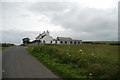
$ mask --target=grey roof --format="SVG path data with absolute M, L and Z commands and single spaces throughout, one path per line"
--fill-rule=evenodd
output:
M 36 37 L 37 40 L 37 38 L 41 39 L 46 36 L 46 34 L 42 35 L 41 33 L 40 35 Z
M 64 41 L 71 41 L 73 39 L 69 37 L 57 37 L 57 40 Z
M 59 41 L 57 39 L 53 39 L 53 41 Z
M 74 41 L 83 41 L 81 40 L 71 40 Z

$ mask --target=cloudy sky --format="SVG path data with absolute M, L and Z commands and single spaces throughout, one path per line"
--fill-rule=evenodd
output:
M 74 39 L 87 40 L 117 40 L 118 38 L 118 1 L 120 0 L 2 0 L 0 4 L 0 25 L 3 27 L 0 27 L 0 31 L 2 31 L 2 42 L 9 42 L 13 43 L 18 44 L 22 43 L 22 38 L 27 37 L 28 37 L 32 40 L 34 40 L 36 36 L 44 31 L 49 30 L 52 37 L 55 38 L 58 36 L 62 36 L 71 37 Z

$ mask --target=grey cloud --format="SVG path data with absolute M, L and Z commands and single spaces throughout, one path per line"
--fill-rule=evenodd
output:
M 118 35 L 117 18 L 117 9 L 105 9 L 107 10 L 98 9 L 94 8 L 82 7 L 79 5 L 75 3 L 65 3 L 59 2 L 61 3 L 53 2 L 49 2 L 45 3 L 41 2 L 40 3 L 36 3 L 31 5 L 30 7 L 28 6 L 25 7 L 29 11 L 35 15 L 44 15 L 50 18 L 51 18 L 51 23 L 55 25 L 57 25 L 62 27 L 67 31 L 50 31 L 52 37 L 53 36 L 55 38 L 58 36 L 66 36 L 71 37 L 74 39 L 91 40 L 116 40 L 118 39 Z M 21 31 L 17 30 L 16 31 L 10 30 L 3 30 L 2 38 L 3 42 L 15 42 L 13 43 L 18 44 L 22 43 L 22 41 L 21 39 L 25 37 L 29 37 L 32 40 L 34 40 L 37 35 L 42 32 Z M 18 11 L 20 7 L 18 8 L 14 6 L 12 7 L 15 8 L 15 12 L 14 10 L 10 15 L 6 16 L 9 17 L 12 13 L 16 14 L 15 18 L 18 14 L 21 14 L 19 15 L 25 17 L 29 16 L 29 14 L 19 11 L 21 13 L 17 13 L 16 8 Z M 10 12 L 10 8 L 9 7 L 8 12 L 4 12 L 6 13 Z M 20 6 L 23 3 L 19 3 Z M 24 3 L 24 7 L 26 5 L 26 3 Z M 14 25 L 10 25 L 8 26 L 12 26 Z M 9 3 L 10 7 L 12 4 L 10 5 Z M 21 24 L 22 23 L 18 24 L 21 25 Z M 6 15 L 5 13 L 4 15 Z M 16 5 L 17 7 L 17 4 Z M 26 12 L 26 9 L 25 10 Z M 14 24 L 15 26 L 15 23 Z
M 31 10 L 30 11 L 35 13 L 33 14 L 40 15 L 43 14 L 41 15 L 46 15 L 52 18 L 53 16 L 57 14 L 61 15 L 63 13 L 67 11 L 65 10 L 68 10 L 72 8 L 71 5 L 72 7 L 73 3 L 63 2 L 39 2 L 35 4 L 30 5 L 32 6 L 27 8 L 29 9 L 27 10 Z
M 109 9 L 103 10 L 105 9 L 99 9 L 86 7 L 82 7 L 79 5 L 75 3 L 37 3 L 35 7 L 34 5 L 31 9 L 31 13 L 32 12 L 36 14 L 40 14 L 46 15 L 52 19 L 51 23 L 52 22 L 55 25 L 59 25 L 66 29 L 67 30 L 68 28 L 68 31 L 72 29 L 73 35 L 78 35 L 73 37 L 76 38 L 79 36 L 84 39 L 101 40 L 107 39 L 108 40 L 115 40 L 119 37 L 117 37 L 118 33 L 117 18 L 117 9 Z M 61 12 L 66 10 L 68 10 L 68 11 L 64 13 Z M 69 36 L 71 32 L 69 32 L 68 35 Z M 86 39 L 85 37 L 86 35 Z M 44 14 L 43 13 L 44 11 Z
M 30 7 L 29 8 L 30 10 L 38 12 L 46 12 L 44 13 L 49 12 L 60 12 L 67 8 L 69 8 L 70 5 L 68 3 L 56 2 L 40 2 L 35 4 L 34 4 Z
M 109 12 L 103 10 L 99 10 L 88 8 L 86 10 L 86 8 L 82 11 L 78 11 L 74 12 L 71 10 L 72 11 L 68 13 L 63 15 L 58 15 L 54 16 L 53 21 L 53 22 L 63 26 L 63 27 L 67 29 L 68 28 L 70 28 L 74 30 L 81 30 L 88 31 L 99 30 L 104 28 L 108 28 L 112 26 L 112 27 L 116 26 L 117 22 L 117 16 L 113 16 L 116 15 L 117 15 L 117 13 L 111 14 L 109 14 Z

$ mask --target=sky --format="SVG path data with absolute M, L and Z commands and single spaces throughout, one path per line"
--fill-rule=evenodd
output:
M 70 37 L 74 39 L 83 40 L 118 40 L 118 1 L 120 0 L 2 0 L 0 3 L 0 25 L 3 27 L 0 27 L 0 32 L 2 32 L 0 36 L 2 38 L 2 42 L 8 42 L 17 44 L 21 44 L 24 37 L 28 37 L 32 40 L 36 40 L 35 39 L 38 35 L 44 31 L 45 31 L 49 30 L 50 34 L 53 38 L 56 38 L 57 36 L 62 37 Z

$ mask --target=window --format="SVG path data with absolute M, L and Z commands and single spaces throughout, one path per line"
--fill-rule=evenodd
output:
M 43 40 L 43 43 L 45 43 L 45 40 Z
M 64 41 L 60 41 L 61 45 L 63 42 Z
M 80 42 L 77 43 L 80 44 Z
M 38 40 L 38 42 L 41 42 L 41 40 Z
M 52 44 L 52 41 L 51 42 Z
M 70 41 L 70 45 L 71 44 L 74 42 Z
M 76 44 L 76 41 L 73 43 Z
M 65 41 L 65 44 L 67 44 L 67 41 Z

